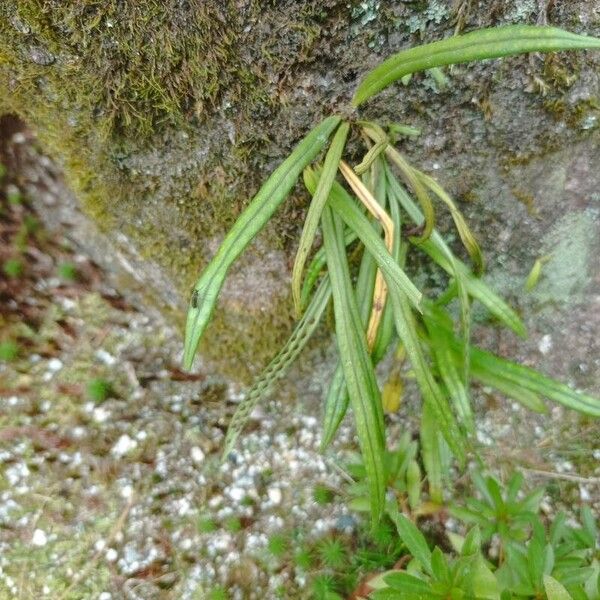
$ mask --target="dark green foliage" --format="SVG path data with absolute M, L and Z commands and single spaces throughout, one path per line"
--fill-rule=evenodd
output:
M 280 559 L 286 554 L 289 544 L 288 540 L 285 536 L 281 535 L 273 535 L 269 537 L 267 544 L 268 551 L 276 558 Z
M 398 534 L 412 558 L 405 568 L 386 572 L 371 583 L 373 591 L 368 597 L 373 600 L 404 600 L 462 598 L 477 600 L 545 599 L 550 600 L 597 600 L 600 596 L 600 569 L 597 550 L 598 529 L 589 507 L 583 508 L 580 525 L 568 525 L 565 514 L 559 513 L 548 525 L 540 518 L 538 505 L 541 491 L 534 491 L 519 500 L 518 495 L 524 479 L 515 473 L 504 487 L 493 477 L 484 478 L 478 473 L 474 473 L 473 481 L 483 500 L 468 497 L 464 503 L 473 509 L 453 512 L 458 519 L 469 524 L 476 521 L 485 527 L 483 533 L 476 524 L 464 538 L 453 534 L 451 539 L 456 553 L 446 554 L 437 546 L 432 552 L 427 541 L 414 522 L 398 512 L 395 506 L 389 505 L 389 514 L 396 525 Z M 504 542 L 503 551 L 495 558 L 486 555 L 486 541 L 495 532 Z
M 324 505 L 328 504 L 332 502 L 334 498 L 334 493 L 331 489 L 324 485 L 319 484 L 314 487 L 313 493 L 313 498 L 317 504 Z
M 69 262 L 64 262 L 59 264 L 57 268 L 57 275 L 62 279 L 67 281 L 72 282 L 76 280 L 78 275 L 77 268 L 73 263 Z
M 114 393 L 113 388 L 111 383 L 105 379 L 101 378 L 96 378 L 89 381 L 86 387 L 86 391 L 89 398 L 93 401 L 97 403 L 103 402 Z
M 208 596 L 208 600 L 229 600 L 230 596 L 225 588 L 220 586 L 214 588 L 210 591 Z
M 0 361 L 9 362 L 17 358 L 19 354 L 20 349 L 18 344 L 13 340 L 5 340 L 0 342 Z
M 344 566 L 346 559 L 346 552 L 342 543 L 336 539 L 326 539 L 318 544 L 317 549 L 318 554 L 324 566 L 336 570 L 341 568 Z
M 223 523 L 223 528 L 232 533 L 236 533 L 242 530 L 243 526 L 241 521 L 238 517 L 232 516 L 225 519 Z
M 208 517 L 201 517 L 198 521 L 197 525 L 197 529 L 199 533 L 211 533 L 217 530 L 217 524 L 212 518 Z
M 23 262 L 19 259 L 15 258 L 12 258 L 5 261 L 3 265 L 3 272 L 10 278 L 17 278 L 21 276 L 24 270 Z

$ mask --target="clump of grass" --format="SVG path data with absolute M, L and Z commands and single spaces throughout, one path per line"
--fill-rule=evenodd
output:
M 16 258 L 12 258 L 5 261 L 3 265 L 3 271 L 7 277 L 12 278 L 17 278 L 21 276 L 24 271 L 24 267 L 23 263 L 20 259 Z
M 115 393 L 112 385 L 108 380 L 101 378 L 94 378 L 87 383 L 86 390 L 87 395 L 94 403 L 101 403 L 108 399 L 112 395 Z
M 0 361 L 9 362 L 14 360 L 18 357 L 20 350 L 19 345 L 15 341 L 11 340 L 0 341 Z
M 237 517 L 231 516 L 224 520 L 223 526 L 228 532 L 233 533 L 237 533 L 243 529 L 242 521 Z
M 347 559 L 347 556 L 345 548 L 341 541 L 337 539 L 326 539 L 318 544 L 317 551 L 322 563 L 327 567 L 333 569 L 339 569 L 343 567 Z
M 313 493 L 313 498 L 316 503 L 320 505 L 324 505 L 328 504 L 332 502 L 334 498 L 334 493 L 331 489 L 324 485 L 319 484 L 314 487 Z
M 267 544 L 267 548 L 270 554 L 274 556 L 275 558 L 280 559 L 284 556 L 288 548 L 288 541 L 286 537 L 282 535 L 278 534 L 274 534 L 269 537 Z
M 213 588 L 208 594 L 208 600 L 229 600 L 230 596 L 225 588 L 221 586 L 218 586 Z
M 78 274 L 77 267 L 71 262 L 63 262 L 58 265 L 57 269 L 57 273 L 58 277 L 66 281 L 73 282 L 77 280 Z
M 17 188 L 13 189 L 11 188 L 6 195 L 8 201 L 10 205 L 16 206 L 22 204 L 23 198 L 21 193 Z
M 312 567 L 313 563 L 313 556 L 310 550 L 307 546 L 302 546 L 294 553 L 293 560 L 296 567 L 301 569 L 307 571 Z
M 197 523 L 197 528 L 198 532 L 202 534 L 211 533 L 217 530 L 217 525 L 215 521 L 210 517 L 201 517 Z

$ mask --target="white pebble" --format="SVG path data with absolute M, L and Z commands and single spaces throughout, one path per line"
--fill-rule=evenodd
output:
M 580 485 L 579 488 L 581 501 L 586 502 L 590 502 L 592 498 L 590 493 L 587 487 L 583 485 Z
M 102 362 L 108 366 L 112 366 L 116 363 L 117 359 L 105 350 L 103 349 L 98 349 L 95 354 L 98 359 Z
M 553 346 L 552 336 L 546 333 L 541 339 L 538 345 L 538 348 L 541 353 L 545 355 L 549 353 Z
M 55 372 L 60 370 L 63 366 L 63 362 L 59 359 L 57 358 L 53 358 L 48 361 L 48 362 L 47 366 L 48 370 Z
M 105 553 L 105 557 L 108 562 L 114 562 L 118 559 L 118 555 L 117 551 L 113 548 L 109 548 Z
M 132 497 L 133 493 L 133 487 L 130 485 L 126 485 L 121 488 L 120 494 L 124 499 L 128 499 Z
M 40 529 L 35 529 L 32 538 L 32 544 L 38 547 L 42 547 L 46 545 L 48 540 L 46 535 L 44 531 Z
M 99 552 L 103 550 L 106 546 L 106 542 L 104 539 L 100 539 L 98 540 L 97 540 L 94 546 L 96 551 Z
M 227 493 L 231 499 L 237 502 L 241 501 L 246 495 L 246 491 L 243 489 L 239 487 L 233 487 L 229 488 Z
M 111 450 L 111 453 L 116 457 L 122 457 L 127 454 L 133 450 L 137 447 L 137 442 L 128 435 L 124 433 L 118 440 Z
M 279 487 L 273 487 L 269 488 L 267 492 L 270 502 L 275 505 L 279 505 L 281 503 L 282 499 L 282 493 Z
M 205 458 L 205 455 L 201 448 L 197 447 L 192 447 L 190 453 L 193 462 L 197 464 L 199 464 L 203 462 Z
M 100 423 L 107 421 L 110 416 L 110 411 L 102 407 L 95 407 L 93 410 L 92 417 L 95 422 Z

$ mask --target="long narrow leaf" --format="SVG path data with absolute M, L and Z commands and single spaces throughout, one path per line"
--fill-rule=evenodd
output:
M 428 479 L 430 496 L 432 501 L 438 504 L 442 504 L 444 499 L 443 494 L 444 480 L 447 473 L 449 460 L 447 447 L 443 438 L 437 426 L 434 414 L 429 403 L 425 403 L 421 412 L 421 420 L 420 437 L 423 460 Z
M 387 250 L 391 255 L 395 234 L 393 221 L 386 212 L 367 187 L 360 180 L 351 168 L 344 161 L 340 161 L 340 170 L 355 193 L 371 214 L 381 226 L 384 232 L 385 244 Z M 370 351 L 374 345 L 385 305 L 387 296 L 387 287 L 383 276 L 379 270 L 376 277 L 372 311 L 367 330 L 367 343 Z
M 342 223 L 327 204 L 322 213 L 322 227 L 329 274 L 333 295 L 338 348 L 354 416 L 359 443 L 365 464 L 370 491 L 372 524 L 376 524 L 380 518 L 384 509 L 385 480 L 383 453 L 385 446 L 383 416 L 379 391 L 370 357 L 368 353 L 363 326 L 352 287 L 345 251 Z
M 306 275 L 304 281 L 301 292 L 301 310 L 303 312 L 308 304 L 312 290 L 326 264 L 325 250 L 322 246 L 314 255 L 306 271 Z M 357 238 L 356 234 L 350 230 L 345 231 L 345 243 L 346 247 L 352 244 Z
M 496 356 L 486 351 L 472 347 L 472 359 L 473 375 L 481 368 L 495 373 L 508 382 L 545 397 L 566 407 L 594 417 L 600 417 L 600 399 L 579 392 L 560 382 L 545 376 L 533 369 Z
M 426 186 L 441 200 L 446 204 L 449 209 L 460 237 L 475 266 L 478 273 L 482 272 L 484 268 L 484 262 L 481 250 L 474 236 L 458 208 L 450 196 L 444 189 L 435 179 L 424 173 L 417 171 L 417 175 Z
M 324 452 L 327 447 L 331 444 L 343 419 L 346 414 L 349 403 L 349 398 L 342 365 L 338 363 L 335 370 L 326 395 L 324 404 L 323 421 L 323 432 L 319 451 Z
M 186 369 L 190 368 L 201 337 L 209 321 L 228 270 L 234 261 L 263 227 L 286 197 L 304 168 L 314 159 L 324 146 L 332 132 L 339 125 L 340 117 L 333 116 L 326 119 L 312 130 L 297 146 L 287 159 L 279 166 L 267 180 L 249 205 L 240 216 L 225 238 L 215 257 L 207 267 L 195 285 L 187 317 L 183 362 Z
M 292 295 L 297 316 L 301 315 L 301 293 L 302 273 L 318 227 L 321 213 L 326 202 L 340 162 L 350 127 L 349 123 L 343 122 L 339 127 L 334 136 L 324 161 L 319 181 L 311 202 L 304 224 L 292 272 Z
M 342 365 L 338 363 L 325 400 L 321 452 L 331 443 L 347 410 L 349 399 L 348 393 L 344 378 Z M 368 252 L 364 252 L 361 261 L 356 287 L 356 295 L 363 328 L 367 324 L 371 307 L 377 269 L 374 260 Z
M 329 204 L 344 221 L 348 227 L 354 231 L 376 261 L 383 274 L 389 287 L 397 287 L 405 293 L 411 304 L 418 310 L 422 297 L 421 293 L 394 260 L 367 218 L 360 210 L 348 193 L 338 184 L 334 182 L 329 199 Z M 304 180 L 309 192 L 316 187 L 316 173 L 307 168 L 304 173 Z
M 372 357 L 375 365 L 381 360 L 387 351 L 394 335 L 394 320 L 391 302 L 388 301 L 386 304 L 378 335 L 372 353 Z M 406 251 L 406 244 L 403 248 L 401 241 L 402 222 L 400 209 L 398 204 L 391 195 L 387 185 L 385 189 L 388 200 L 390 215 L 394 224 L 394 228 L 395 232 L 391 254 L 397 264 L 403 267 Z M 383 167 L 383 174 L 387 182 L 386 170 L 386 166 L 384 162 Z
M 432 43 L 405 50 L 393 55 L 373 70 L 363 79 L 356 92 L 352 102 L 354 106 L 358 106 L 393 82 L 409 74 L 447 65 L 494 58 L 531 52 L 547 52 L 571 49 L 600 48 L 600 40 L 590 37 L 575 34 L 551 27 L 519 26 L 521 25 L 484 29 Z
M 600 417 L 600 399 L 575 390 L 560 382 L 548 377 L 533 369 L 497 356 L 492 353 L 476 347 L 471 348 L 471 361 L 473 377 L 480 379 L 485 383 L 487 382 L 494 387 L 504 384 L 504 392 L 522 402 L 517 395 L 519 389 L 545 397 L 566 407 L 591 416 Z M 425 308 L 425 319 L 434 318 L 440 327 L 445 327 L 443 321 L 435 315 L 437 309 L 426 303 Z M 459 355 L 462 351 L 462 343 L 454 336 L 453 345 Z M 446 332 L 451 335 L 450 331 Z
M 462 462 L 465 456 L 464 441 L 455 418 L 442 391 L 436 381 L 427 362 L 420 344 L 414 316 L 406 300 L 396 288 L 390 290 L 390 298 L 392 302 L 394 317 L 397 333 L 405 348 L 425 403 L 429 403 L 435 416 L 437 426 L 458 460 Z
M 251 413 L 259 401 L 267 396 L 271 390 L 274 383 L 283 376 L 290 366 L 296 359 L 316 329 L 331 297 L 331 286 L 328 278 L 324 278 L 316 292 L 307 310 L 296 326 L 292 334 L 284 346 L 257 379 L 237 408 L 230 423 L 226 436 L 223 456 L 227 456 L 233 448 Z
M 434 229 L 429 240 L 418 245 L 418 248 L 424 251 L 449 274 L 454 277 L 456 268 L 460 269 L 460 274 L 464 277 L 469 295 L 478 300 L 498 319 L 520 336 L 525 337 L 526 333 L 525 326 L 514 310 L 510 307 L 482 281 L 473 275 L 465 264 L 454 256 L 454 262 L 447 257 L 452 252 L 440 234 Z M 388 169 L 388 182 L 395 195 L 412 220 L 418 225 L 423 224 L 424 218 L 419 208 Z
M 420 563 L 422 567 L 428 574 L 432 575 L 431 552 L 423 535 L 415 525 L 405 516 L 398 512 L 397 509 L 390 511 L 390 516 L 396 527 L 399 535 L 403 542 L 407 547 L 411 555 Z
M 426 189 L 422 183 L 417 173 L 400 153 L 393 146 L 388 144 L 384 150 L 389 159 L 397 166 L 401 173 L 403 178 L 413 190 L 421 206 L 424 217 L 422 235 L 414 239 L 415 243 L 421 243 L 429 238 L 434 227 L 435 221 L 435 215 L 431 199 Z M 381 127 L 375 123 L 367 122 L 361 122 L 364 132 L 372 139 L 378 141 L 383 140 L 387 140 L 387 136 Z
M 461 379 L 457 368 L 454 363 L 452 350 L 441 328 L 436 324 L 432 324 L 430 320 L 425 319 L 425 323 L 427 327 L 435 357 L 437 367 L 441 378 L 454 404 L 455 410 L 461 422 L 469 433 L 474 433 L 475 428 L 473 415 L 467 386 Z

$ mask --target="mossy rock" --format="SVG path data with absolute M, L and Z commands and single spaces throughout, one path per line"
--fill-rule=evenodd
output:
M 533 22 L 541 18 L 536 3 L 492 2 L 490 9 L 480 10 L 470 2 L 457 3 L 456 12 L 438 0 L 392 3 L 331 0 L 282 1 L 132 0 L 6 0 L 0 9 L 0 112 L 16 113 L 34 128 L 44 149 L 59 162 L 84 211 L 111 240 L 123 233 L 138 260 L 154 266 L 164 279 L 143 276 L 150 298 L 181 325 L 190 288 L 229 227 L 265 177 L 320 116 L 346 105 L 364 71 L 392 52 L 409 44 L 450 35 L 457 26 L 472 28 L 518 20 Z M 363 109 L 365 116 L 417 125 L 426 133 L 404 150 L 427 170 L 443 169 L 445 181 L 460 199 L 478 197 L 483 173 L 500 173 L 594 135 L 598 104 L 598 56 L 581 53 L 546 57 L 521 57 L 453 69 L 448 89 L 439 91 L 427 76 L 417 76 L 410 87 L 392 87 Z M 219 361 L 218 369 L 244 381 L 269 359 L 290 330 L 289 266 L 308 199 L 298 187 L 232 275 L 236 286 L 226 288 L 214 325 L 206 332 L 205 355 Z M 551 3 L 547 18 L 554 24 L 577 31 L 600 35 L 596 2 Z M 477 218 L 482 215 L 481 199 L 468 206 L 475 229 L 486 235 Z M 237 295 L 257 300 L 238 303 Z M 507 227 L 515 216 L 506 215 Z

